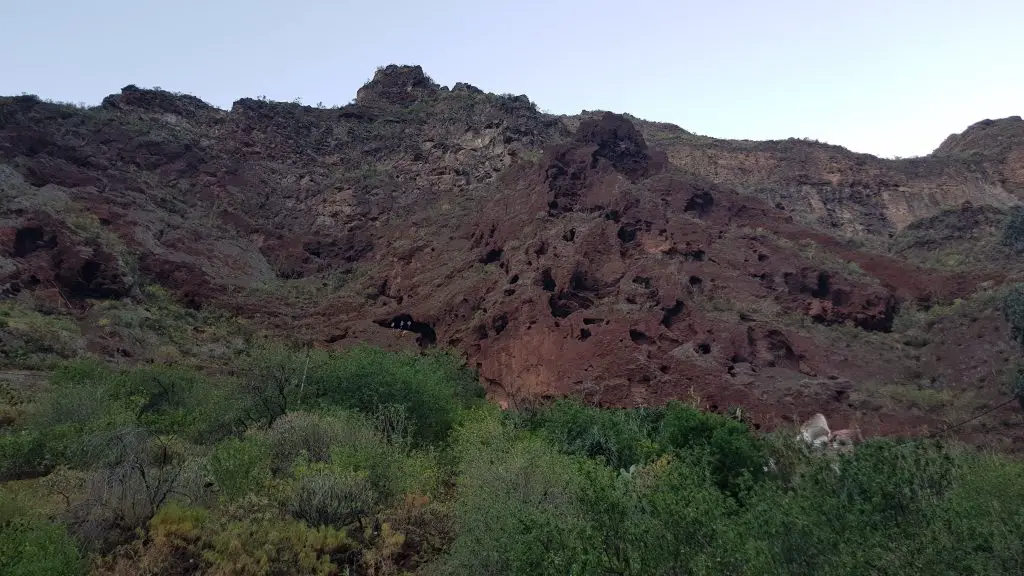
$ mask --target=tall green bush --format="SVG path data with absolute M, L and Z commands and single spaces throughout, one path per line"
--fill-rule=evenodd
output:
M 259 440 L 254 438 L 240 439 L 232 437 L 218 443 L 208 458 L 208 466 L 212 477 L 224 498 L 228 500 L 236 500 L 263 487 L 270 479 L 270 455 L 265 445 Z
M 456 362 L 454 358 L 443 354 L 418 355 L 409 353 L 392 353 L 368 347 L 359 347 L 340 354 L 332 355 L 322 364 L 311 368 L 316 371 L 309 375 L 308 385 L 312 387 L 305 402 L 316 402 L 324 406 L 337 406 L 371 414 L 386 406 L 401 406 L 409 422 L 411 437 L 421 445 L 442 440 L 457 422 L 462 409 L 480 402 L 484 394 L 475 376 Z
M 63 526 L 35 517 L 5 494 L 0 493 L 0 574 L 7 576 L 78 576 L 86 573 L 85 561 L 73 540 Z

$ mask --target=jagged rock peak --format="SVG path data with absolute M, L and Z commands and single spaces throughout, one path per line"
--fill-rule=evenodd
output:
M 215 107 L 192 95 L 175 93 L 160 89 L 146 89 L 133 85 L 129 85 L 121 89 L 120 94 L 112 94 L 103 99 L 100 107 L 119 109 L 134 109 L 147 111 L 177 114 L 186 117 L 193 117 L 202 113 L 216 110 Z
M 1011 116 L 1006 118 L 996 119 L 987 119 L 974 123 L 961 133 L 953 134 L 946 138 L 934 152 L 936 156 L 979 153 L 984 155 L 1002 152 L 1009 147 L 1024 145 L 1024 119 L 1020 116 Z
M 575 138 L 577 142 L 596 146 L 595 156 L 608 160 L 620 171 L 632 177 L 638 177 L 648 173 L 665 163 L 664 154 L 650 150 L 643 136 L 626 116 L 610 112 L 606 112 L 598 118 L 593 117 L 583 120 L 576 131 Z
M 360 104 L 406 104 L 415 102 L 435 96 L 441 90 L 440 86 L 425 74 L 421 66 L 417 65 L 398 65 L 393 64 L 377 69 L 373 78 L 357 91 L 356 102 Z
M 484 91 L 474 85 L 463 82 L 458 82 L 453 86 L 452 91 L 454 93 L 461 93 L 463 92 L 473 94 L 484 94 Z

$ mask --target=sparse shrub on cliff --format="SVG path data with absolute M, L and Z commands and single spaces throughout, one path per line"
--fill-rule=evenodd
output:
M 50 368 L 59 361 L 81 356 L 86 351 L 79 328 L 69 318 L 53 315 L 46 315 L 19 305 L 7 302 L 0 304 L 0 365 L 17 368 L 44 369 Z
M 1024 346 L 1024 284 L 1018 283 L 1007 288 L 1004 294 L 1002 307 L 1005 319 L 1010 325 L 1012 337 Z
M 1022 410 L 1024 410 L 1024 362 L 1019 361 L 1008 371 L 1007 384 L 1008 390 L 1018 401 Z
M 1002 244 L 1017 253 L 1024 252 L 1024 207 L 1016 206 L 1010 210 L 1003 228 L 1001 239 Z

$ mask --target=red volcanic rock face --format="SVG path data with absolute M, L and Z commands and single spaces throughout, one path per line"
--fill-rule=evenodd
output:
M 739 406 L 760 426 L 797 423 L 819 410 L 844 425 L 856 423 L 865 434 L 906 432 L 941 420 L 934 415 L 872 400 L 878 385 L 978 373 L 990 358 L 964 359 L 949 340 L 919 351 L 908 352 L 890 333 L 901 307 L 967 296 L 986 277 L 929 270 L 883 253 L 856 249 L 815 227 L 791 202 L 822 179 L 807 172 L 835 149 L 811 144 L 726 144 L 690 136 L 675 140 L 621 115 L 606 113 L 575 119 L 543 115 L 524 97 L 493 96 L 467 85 L 440 88 L 417 67 L 389 66 L 360 90 L 355 105 L 324 109 L 246 99 L 224 112 L 191 97 L 129 86 L 97 108 L 79 111 L 26 97 L 0 98 L 0 298 L 21 290 L 51 290 L 74 306 L 87 307 L 89 299 L 124 298 L 143 280 L 160 283 L 191 307 L 221 307 L 241 314 L 273 333 L 314 346 L 334 348 L 365 342 L 391 349 L 446 347 L 461 353 L 483 378 L 492 397 L 510 408 L 565 394 L 610 406 L 655 405 L 675 398 L 720 411 Z M 893 228 L 878 194 L 859 204 L 825 213 L 869 234 Z M 776 168 L 763 182 L 773 190 L 793 188 L 784 201 L 756 193 L 759 175 L 771 161 Z M 1005 335 L 987 328 L 976 339 L 992 349 Z M 317 287 L 314 297 L 297 298 L 290 289 Z
M 0 234 L 0 253 L 13 260 L 16 264 L 0 271 L 0 283 L 10 292 L 16 293 L 23 289 L 56 289 L 72 298 L 120 298 L 129 295 L 134 287 L 134 281 L 121 257 L 96 239 L 86 237 L 50 215 L 40 213 L 26 216 L 18 227 L 4 229 Z

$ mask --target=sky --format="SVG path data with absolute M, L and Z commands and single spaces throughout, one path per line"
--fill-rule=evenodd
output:
M 885 157 L 927 155 L 947 137 L 980 120 L 1024 114 L 1024 0 L 726 0 L 712 1 L 418 0 L 177 0 L 0 0 L 0 95 L 31 93 L 47 99 L 94 104 L 129 84 L 189 93 L 223 109 L 242 96 L 335 105 L 348 103 L 377 67 L 389 64 L 418 64 L 442 86 L 464 81 L 489 92 L 525 94 L 544 111 L 571 115 L 584 110 L 608 110 L 675 124 L 702 135 L 756 140 L 806 137 Z

